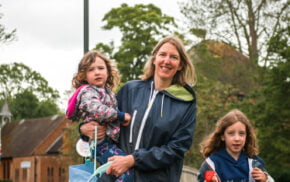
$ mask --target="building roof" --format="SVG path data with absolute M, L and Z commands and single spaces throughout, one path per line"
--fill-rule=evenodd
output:
M 63 143 L 62 139 L 64 138 L 61 136 L 59 136 L 51 145 L 51 147 L 50 145 L 46 151 L 47 154 L 57 154 L 61 152 L 61 148 Z
M 62 135 L 58 133 L 58 136 L 54 136 L 49 139 L 48 140 L 48 136 L 52 134 L 59 126 L 65 119 L 65 116 L 59 116 L 55 115 L 57 116 L 41 118 L 24 120 L 17 122 L 6 123 L 2 129 L 2 157 L 17 157 L 30 156 L 34 154 L 37 148 L 37 147 L 41 146 L 44 142 L 47 143 L 45 147 L 46 154 L 59 152 L 62 145 Z

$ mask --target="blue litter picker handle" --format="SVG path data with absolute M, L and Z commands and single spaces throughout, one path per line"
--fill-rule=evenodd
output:
M 106 173 L 107 168 L 109 167 L 112 162 L 113 161 L 108 161 L 108 162 L 98 167 L 95 171 L 93 175 L 95 176 L 99 176 L 103 174 L 105 171 Z
M 96 176 L 101 176 L 105 171 L 106 173 L 107 168 L 109 167 L 112 162 L 113 161 L 108 161 L 108 162 L 100 166 L 94 171 L 93 175 L 91 175 L 88 181 L 89 182 Z

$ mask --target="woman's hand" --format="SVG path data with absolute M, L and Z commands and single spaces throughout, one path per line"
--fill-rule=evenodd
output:
M 267 174 L 262 171 L 261 169 L 257 168 L 253 168 L 253 171 L 251 173 L 254 180 L 262 182 L 266 182 L 268 177 L 267 178 Z
M 110 165 L 106 171 L 107 174 L 110 174 L 115 176 L 118 177 L 128 170 L 132 167 L 134 166 L 135 161 L 133 155 L 128 155 L 126 156 L 114 156 L 109 158 L 108 161 L 113 161 L 111 165 Z
M 97 135 L 97 139 L 99 140 L 104 138 L 106 133 L 106 126 L 99 125 L 97 122 L 92 121 L 87 123 L 86 123 L 81 126 L 80 129 L 81 133 L 87 136 L 91 139 L 94 139 L 95 133 L 95 126 L 97 126 L 98 130 Z

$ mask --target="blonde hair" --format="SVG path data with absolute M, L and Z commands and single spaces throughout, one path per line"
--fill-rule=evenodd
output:
M 234 109 L 229 112 L 221 118 L 218 121 L 214 130 L 201 144 L 201 148 L 200 152 L 202 153 L 204 157 L 208 157 L 214 154 L 221 149 L 225 148 L 225 142 L 221 140 L 222 135 L 223 136 L 226 129 L 227 128 L 237 122 L 240 122 L 244 124 L 246 128 L 246 140 L 244 148 L 245 153 L 249 156 L 252 157 L 258 154 L 258 152 L 257 139 L 253 128 L 246 115 L 239 110 L 238 109 Z
M 95 62 L 95 58 L 97 57 L 101 58 L 105 62 L 107 69 L 108 73 L 108 77 L 106 82 L 105 87 L 107 87 L 113 91 L 115 91 L 116 88 L 120 81 L 120 78 L 119 73 L 116 67 L 114 62 L 105 57 L 103 54 L 98 51 L 94 50 L 93 50 L 86 53 L 81 60 L 78 66 L 78 70 L 72 80 L 72 86 L 76 89 L 82 85 L 88 83 L 86 80 L 86 74 L 87 70 L 91 64 Z
M 147 80 L 153 77 L 154 75 L 155 67 L 153 63 L 156 58 L 156 55 L 159 50 L 165 43 L 169 43 L 175 46 L 179 54 L 181 60 L 180 65 L 183 68 L 175 74 L 172 83 L 173 84 L 183 85 L 188 84 L 192 86 L 195 85 L 196 81 L 196 76 L 195 69 L 191 61 L 186 53 L 184 46 L 181 40 L 178 38 L 174 36 L 168 36 L 163 39 L 156 45 L 151 54 L 151 55 L 150 59 L 146 62 L 143 70 L 144 74 L 139 77 L 143 80 Z

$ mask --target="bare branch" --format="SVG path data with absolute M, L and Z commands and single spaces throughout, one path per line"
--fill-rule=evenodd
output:
M 238 24 L 237 26 L 234 14 L 233 10 L 234 11 L 231 1 L 227 0 L 227 3 L 230 11 L 230 15 L 233 23 L 234 29 L 234 33 L 236 37 L 238 44 L 238 50 L 239 48 L 240 52 L 244 52 L 242 50 L 242 47 L 240 37 L 238 31 Z

